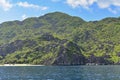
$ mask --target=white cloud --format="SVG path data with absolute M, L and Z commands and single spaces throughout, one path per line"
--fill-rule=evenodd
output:
M 22 16 L 22 20 L 26 19 L 27 18 L 26 14 L 23 14 Z
M 109 10 L 111 12 L 115 14 L 117 13 L 117 10 L 113 9 L 115 10 L 111 9 L 111 6 L 120 7 L 120 0 L 66 0 L 67 4 L 73 7 L 74 8 L 78 7 L 82 7 L 88 9 L 89 9 L 89 7 L 93 5 L 95 2 L 97 4 L 99 8 L 104 9 L 104 8 Z
M 34 5 L 36 4 L 31 4 L 27 2 L 18 2 L 17 5 L 21 7 L 28 8 L 32 8 L 36 9 L 45 10 L 49 8 L 45 6 Z
M 68 2 L 66 3 L 75 8 L 76 7 L 81 6 L 79 7 L 84 7 L 85 8 L 90 6 L 94 4 L 92 3 L 96 3 L 100 8 L 109 8 L 111 5 L 115 6 L 120 7 L 120 0 L 65 0 Z
M 118 7 L 120 7 L 120 0 L 97 0 L 97 3 L 100 8 L 108 8 L 112 5 Z
M 39 9 L 43 10 L 47 10 L 49 8 L 47 7 L 43 6 L 45 7 L 39 7 Z
M 115 14 L 117 14 L 118 10 L 113 10 L 115 9 L 108 8 L 109 11 Z
M 30 4 L 27 2 L 19 2 L 17 3 L 18 5 L 19 6 L 27 8 L 39 8 L 39 6 L 38 5 Z
M 53 2 L 59 2 L 61 0 L 50 0 Z
M 67 4 L 68 4 L 74 8 L 79 7 L 79 6 L 82 7 L 87 8 L 95 2 L 97 0 L 67 0 Z
M 2 7 L 4 11 L 8 11 L 11 7 L 12 8 L 13 5 L 7 0 L 0 0 L 0 7 Z

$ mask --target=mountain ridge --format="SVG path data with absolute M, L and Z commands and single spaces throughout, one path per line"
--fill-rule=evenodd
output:
M 39 17 L 36 17 L 28 18 L 22 21 L 11 21 L 0 24 L 0 62 L 1 64 L 8 63 L 13 63 L 11 64 L 20 63 L 50 65 L 84 65 L 88 63 L 101 64 L 119 64 L 120 60 L 120 55 L 119 57 L 120 49 L 120 36 L 119 38 L 120 32 L 120 19 L 118 18 L 106 18 L 99 21 L 92 21 L 88 22 L 78 17 L 72 16 L 69 15 L 61 12 L 52 12 L 54 13 L 49 13 Z
M 23 20 L 15 20 L 7 21 L 0 23 L 1 24 L 8 22 L 23 22 L 28 19 L 33 18 L 40 18 L 46 16 L 46 15 L 57 14 L 57 13 L 60 14 L 68 15 L 69 16 L 78 18 L 86 22 L 95 22 L 104 20 L 109 19 L 120 19 L 120 17 L 106 17 L 99 20 L 93 20 L 87 21 L 82 18 L 78 16 L 73 16 L 75 15 L 72 16 L 64 12 L 54 11 L 56 12 L 51 12 L 38 17 L 29 17 Z

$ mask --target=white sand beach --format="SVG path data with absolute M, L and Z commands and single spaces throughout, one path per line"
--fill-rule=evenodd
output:
M 26 64 L 0 64 L 0 66 L 45 66 L 43 65 L 38 65 Z

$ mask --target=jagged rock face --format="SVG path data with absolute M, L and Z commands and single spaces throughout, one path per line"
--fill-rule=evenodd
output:
M 113 62 L 109 61 L 108 62 L 108 58 L 112 58 L 108 55 L 106 55 L 99 57 L 97 57 L 93 55 L 89 56 L 86 60 L 86 63 L 91 63 L 103 65 L 113 64 Z
M 33 40 L 16 40 L 16 41 L 9 44 L 2 45 L 0 48 L 0 53 L 1 53 L 0 55 L 6 58 L 6 55 L 14 53 L 15 57 L 13 57 L 19 60 L 17 61 L 12 61 L 10 62 L 8 59 L 7 63 L 12 63 L 16 62 L 17 63 L 22 63 L 20 59 L 22 58 L 25 63 L 29 62 L 29 60 L 31 56 L 31 55 L 35 55 L 31 57 L 33 58 L 31 58 L 34 63 L 35 64 L 52 65 L 81 65 L 85 64 L 85 58 L 82 53 L 81 50 L 81 48 L 76 44 L 72 42 L 65 39 L 61 40 L 61 39 L 56 38 L 50 34 L 46 33 L 47 34 L 43 34 L 39 39 L 38 37 L 39 42 L 44 42 L 44 41 L 46 42 L 45 45 L 38 46 L 37 42 Z M 24 53 L 18 54 L 13 52 L 22 51 L 24 47 L 25 49 L 25 47 L 30 48 L 30 51 L 27 52 L 23 54 Z M 23 58 L 21 54 L 25 55 L 24 58 Z M 37 62 L 34 61 L 38 60 L 37 61 Z
M 69 42 L 65 45 L 67 46 L 61 46 L 58 53 L 59 56 L 58 56 L 56 61 L 60 61 L 61 62 L 57 62 L 57 65 L 63 64 L 64 65 L 81 65 L 85 64 L 85 58 L 82 54 L 81 49 L 78 45 L 72 42 Z
M 44 51 L 46 53 L 52 51 L 50 50 L 57 48 L 55 47 L 59 47 L 58 51 L 57 52 L 59 53 L 56 53 L 56 50 L 53 50 L 53 54 L 56 55 L 54 58 L 50 58 L 52 57 L 45 59 L 47 60 L 42 61 L 41 63 L 45 65 L 84 65 L 85 63 L 85 58 L 82 54 L 80 50 L 80 48 L 76 48 L 79 50 L 73 51 L 69 49 L 71 48 L 68 48 L 73 46 L 71 45 L 72 46 L 66 46 L 68 47 L 61 45 L 63 44 L 59 45 L 51 44 L 53 45 L 47 45 L 45 48 L 41 47 L 37 48 L 37 50 L 42 51 Z
M 61 46 L 59 50 L 58 55 L 55 60 L 53 64 L 54 65 L 84 65 L 85 63 L 85 57 L 80 53 L 73 52 L 72 54 L 69 48 L 65 48 L 64 46 Z
M 41 40 L 48 41 L 58 41 L 60 39 L 55 38 L 51 35 L 48 33 L 44 34 L 40 37 Z
M 16 40 L 16 41 L 9 44 L 7 44 L 0 46 L 0 55 L 2 56 L 6 56 L 8 54 L 14 53 L 15 51 L 20 50 L 24 47 L 31 47 L 36 45 L 36 42 L 31 40 Z
M 42 61 L 42 64 L 47 65 L 84 65 L 85 63 L 85 58 L 82 53 L 81 50 L 81 48 L 76 44 L 67 40 L 60 40 L 56 38 L 55 39 L 52 35 L 44 34 L 46 35 L 42 35 L 40 39 L 47 41 L 53 41 L 58 43 L 56 43 L 47 45 L 44 47 L 41 46 L 35 49 L 38 51 L 44 51 L 44 52 L 49 54 L 50 51 L 52 51 L 54 55 L 57 55 L 53 58 L 50 58 L 52 57 L 45 59 L 47 60 Z

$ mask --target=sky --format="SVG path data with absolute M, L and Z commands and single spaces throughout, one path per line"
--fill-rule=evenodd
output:
M 107 17 L 120 17 L 120 0 L 0 0 L 0 23 L 7 21 L 19 20 L 21 21 L 29 17 L 38 17 L 48 13 L 59 11 L 60 12 L 66 13 L 72 16 L 77 16 L 87 21 L 91 21 L 100 20 Z

